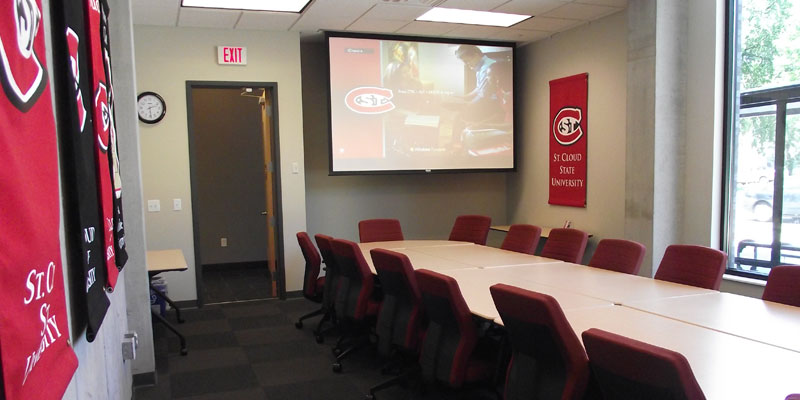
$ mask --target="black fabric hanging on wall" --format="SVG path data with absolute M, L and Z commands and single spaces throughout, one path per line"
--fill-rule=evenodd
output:
M 51 0 L 51 6 L 56 102 L 60 135 L 62 192 L 64 204 L 65 225 L 69 262 L 71 266 L 72 291 L 71 296 L 78 310 L 85 310 L 86 322 L 76 318 L 85 312 L 73 313 L 73 325 L 87 324 L 86 338 L 91 342 L 97 335 L 110 303 L 104 289 L 106 274 L 104 265 L 103 230 L 98 198 L 97 171 L 94 158 L 95 138 L 92 121 L 91 105 L 92 95 L 86 46 L 83 0 Z

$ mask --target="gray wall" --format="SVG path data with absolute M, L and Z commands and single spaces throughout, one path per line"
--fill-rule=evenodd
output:
M 199 229 L 200 261 L 202 265 L 256 261 L 267 260 L 267 219 L 260 213 L 265 210 L 266 193 L 265 189 L 261 107 L 257 98 L 240 96 L 241 89 L 209 88 L 194 88 L 192 92 L 192 150 L 194 158 L 192 168 L 195 179 L 194 187 L 196 222 Z M 227 237 L 228 247 L 222 247 L 219 240 L 223 237 Z
M 476 173 L 416 175 L 328 176 L 328 121 L 326 53 L 323 43 L 301 43 L 301 52 L 304 128 L 307 226 L 309 234 L 324 233 L 332 236 L 358 241 L 357 222 L 362 219 L 377 218 L 395 218 L 401 221 L 405 237 L 414 239 L 446 238 L 456 216 L 460 214 L 481 214 L 490 216 L 494 224 L 504 224 L 506 220 L 505 196 L 506 190 L 506 173 Z

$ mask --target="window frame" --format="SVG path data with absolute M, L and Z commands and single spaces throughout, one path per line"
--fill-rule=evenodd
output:
M 722 214 L 720 230 L 720 248 L 729 255 L 725 273 L 760 280 L 766 280 L 768 276 L 735 268 L 737 250 L 729 246 L 729 238 L 732 233 L 731 224 L 734 213 L 732 207 L 737 183 L 734 180 L 736 134 L 737 120 L 742 109 L 771 105 L 776 107 L 775 113 L 774 180 L 772 184 L 773 191 L 772 212 L 773 210 L 772 227 L 773 238 L 770 247 L 770 255 L 769 268 L 782 264 L 780 260 L 783 219 L 784 181 L 786 137 L 787 104 L 800 101 L 800 84 L 783 86 L 776 88 L 753 90 L 737 93 L 739 79 L 736 52 L 741 39 L 738 34 L 741 27 L 739 16 L 741 12 L 741 0 L 727 0 L 725 14 L 725 39 L 723 148 L 723 177 Z

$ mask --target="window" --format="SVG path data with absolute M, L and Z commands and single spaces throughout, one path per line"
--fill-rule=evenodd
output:
M 729 255 L 727 273 L 765 279 L 773 266 L 784 264 L 800 264 L 800 24 L 800 4 L 795 0 L 729 0 L 728 21 L 727 87 L 726 180 L 727 184 L 726 211 L 723 229 L 724 245 Z

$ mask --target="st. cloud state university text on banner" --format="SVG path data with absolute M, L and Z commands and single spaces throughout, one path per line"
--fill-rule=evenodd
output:
M 550 81 L 550 118 L 549 127 L 550 147 L 549 162 L 550 166 L 549 181 L 549 204 L 577 207 L 586 207 L 587 147 L 587 118 L 588 74 L 584 73 Z
M 2 362 L 2 398 L 9 400 L 27 399 L 48 400 L 61 398 L 77 367 L 77 359 L 68 342 L 70 334 L 67 320 L 59 235 L 59 199 L 56 136 L 46 60 L 44 24 L 40 0 L 22 0 L 0 2 L 0 43 L 3 60 L 0 75 L 3 90 L 0 94 L 0 156 L 2 160 L 0 171 L 0 270 L 0 358 Z

